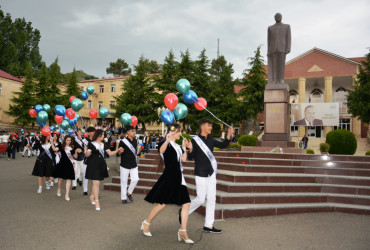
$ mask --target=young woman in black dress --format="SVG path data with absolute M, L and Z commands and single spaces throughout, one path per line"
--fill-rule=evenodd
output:
M 61 148 L 59 149 L 61 156 L 59 163 L 57 164 L 54 176 L 55 178 L 59 178 L 57 196 L 61 196 L 61 187 L 63 180 L 66 180 L 66 189 L 65 200 L 70 201 L 69 193 L 71 188 L 71 181 L 75 179 L 74 161 L 77 157 L 77 154 L 83 150 L 79 149 L 74 150 L 72 140 L 74 139 L 70 135 L 64 136 L 64 139 Z M 57 149 L 51 141 L 53 150 Z
M 86 166 L 87 164 L 85 175 L 86 179 L 93 180 L 92 190 L 91 194 L 90 199 L 91 204 L 95 205 L 95 209 L 98 211 L 100 210 L 100 206 L 98 198 L 99 198 L 99 193 L 100 181 L 105 178 L 109 177 L 106 163 L 104 159 L 104 152 L 111 156 L 116 154 L 118 152 L 123 152 L 122 147 L 114 151 L 109 150 L 109 146 L 103 143 L 104 137 L 104 131 L 100 129 L 95 131 L 91 144 L 89 143 L 87 151 L 85 155 L 87 157 Z
M 165 208 L 167 204 L 174 204 L 182 206 L 181 217 L 181 227 L 178 232 L 178 241 L 184 240 L 187 243 L 192 244 L 194 243 L 188 236 L 186 231 L 189 213 L 190 199 L 186 183 L 182 171 L 182 162 L 186 162 L 187 158 L 186 147 L 190 142 L 184 137 L 181 148 L 175 141 L 179 139 L 181 135 L 181 126 L 178 124 L 174 124 L 169 127 L 169 131 L 165 137 L 166 138 L 159 143 L 159 151 L 164 162 L 165 166 L 163 173 L 145 198 L 145 200 L 151 203 L 156 203 L 146 220 L 142 221 L 141 229 L 145 236 L 152 236 L 150 232 L 150 225 L 156 216 Z
M 39 150 L 40 153 L 37 158 L 34 167 L 32 174 L 32 175 L 37 176 L 38 176 L 38 181 L 39 187 L 37 191 L 37 193 L 42 193 L 43 181 L 44 176 L 46 180 L 46 189 L 50 189 L 50 185 L 49 181 L 51 176 L 53 176 L 55 161 L 55 155 L 51 147 L 51 145 L 49 141 L 50 140 L 50 136 L 42 136 L 40 142 L 35 144 L 33 150 Z
M 51 136 L 50 141 L 53 146 L 54 144 L 54 148 L 52 147 L 53 150 L 55 155 L 55 163 L 54 168 L 59 163 L 60 159 L 60 153 L 59 149 L 61 146 L 60 140 L 59 137 L 59 133 L 53 133 Z M 50 186 L 51 187 L 55 186 L 54 185 L 54 181 L 56 184 L 58 179 L 53 177 L 50 177 L 50 182 L 49 180 Z M 55 173 L 55 168 L 54 171 Z

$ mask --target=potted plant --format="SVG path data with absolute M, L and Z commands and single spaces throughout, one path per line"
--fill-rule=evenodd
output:
M 327 143 L 321 143 L 319 146 L 321 154 L 328 154 L 330 147 L 331 146 Z

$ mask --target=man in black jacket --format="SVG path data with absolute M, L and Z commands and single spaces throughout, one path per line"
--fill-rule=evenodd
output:
M 211 137 L 212 127 L 213 122 L 208 119 L 201 119 L 199 123 L 201 133 L 194 137 L 188 145 L 186 145 L 189 149 L 189 153 L 188 157 L 190 160 L 194 159 L 195 163 L 195 176 L 197 196 L 191 203 L 190 207 L 189 214 L 193 212 L 207 200 L 205 222 L 203 231 L 209 233 L 222 233 L 222 230 L 217 229 L 213 226 L 216 200 L 216 183 L 217 163 L 213 153 L 214 147 L 222 148 L 226 148 L 230 142 L 230 137 L 234 130 L 233 128 L 229 128 L 227 138 L 222 142 L 216 140 Z
M 85 156 L 84 151 L 84 146 L 85 146 L 83 142 L 82 131 L 81 129 L 78 129 L 77 134 L 73 141 L 74 147 L 75 149 L 79 148 L 83 151 L 80 153 L 79 152 L 76 160 L 75 158 L 75 180 L 72 181 L 72 190 L 76 190 L 77 182 L 78 180 L 79 185 L 82 186 L 82 182 L 84 178 L 83 178 L 85 174 L 83 165 L 83 161 Z

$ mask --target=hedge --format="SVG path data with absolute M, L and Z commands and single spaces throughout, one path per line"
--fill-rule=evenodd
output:
M 365 155 L 370 156 L 370 150 L 369 150 L 367 151 L 366 151 Z
M 243 146 L 256 146 L 256 141 L 257 143 L 258 139 L 256 136 L 252 135 L 243 135 L 238 138 L 238 143 Z
M 351 132 L 347 130 L 343 129 L 340 129 L 329 132 L 326 137 L 326 143 L 330 144 L 329 153 L 332 154 L 352 155 L 356 152 L 357 146 L 357 141 L 354 134 Z
M 306 153 L 309 154 L 314 154 L 314 150 L 312 149 L 306 149 Z

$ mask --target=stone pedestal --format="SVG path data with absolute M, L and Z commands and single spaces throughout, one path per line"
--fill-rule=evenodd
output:
M 265 116 L 264 127 L 264 134 L 260 143 L 259 142 L 260 146 L 266 146 L 295 147 L 295 143 L 290 140 L 290 113 L 289 98 L 289 94 L 287 89 L 266 89 L 264 92 L 264 112 Z

